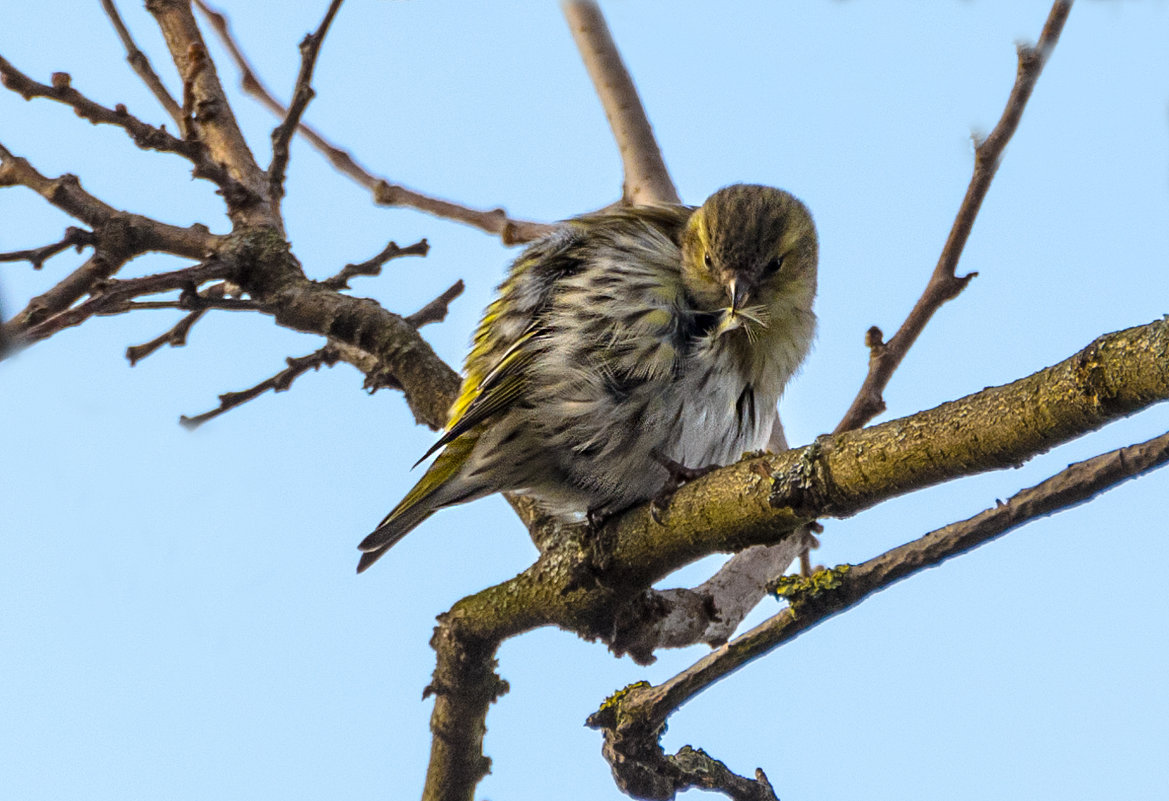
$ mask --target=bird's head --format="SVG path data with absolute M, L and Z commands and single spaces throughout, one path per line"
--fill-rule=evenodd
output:
M 717 329 L 720 334 L 743 327 L 749 332 L 768 327 L 773 316 L 794 310 L 810 311 L 815 292 L 818 249 L 816 230 L 808 209 L 788 192 L 766 186 L 737 184 L 713 193 L 691 216 L 682 239 L 682 273 L 684 284 L 700 310 L 723 312 Z

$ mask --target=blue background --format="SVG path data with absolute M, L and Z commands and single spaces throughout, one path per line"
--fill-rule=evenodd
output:
M 0 797 L 16 799 L 409 798 L 419 794 L 427 762 L 432 619 L 462 596 L 515 575 L 535 551 L 503 500 L 489 499 L 438 514 L 359 579 L 354 545 L 415 480 L 408 467 L 433 441 L 394 392 L 362 393 L 360 375 L 347 365 L 302 377 L 290 392 L 262 397 L 191 433 L 176 418 L 215 407 L 217 393 L 249 387 L 320 344 L 255 314 L 209 313 L 184 348 L 161 350 L 131 370 L 122 352 L 168 329 L 177 311 L 95 319 L 0 363 Z M 784 799 L 1160 798 L 1169 779 L 1169 674 L 1163 581 L 1169 472 L 1159 472 L 894 587 L 715 686 L 672 717 L 665 747 L 694 743 L 746 774 L 762 765 Z M 924 286 L 971 175 L 970 133 L 990 131 L 1015 77 L 1014 41 L 1037 38 L 1047 4 L 1008 3 L 604 3 L 613 32 L 639 87 L 681 196 L 694 204 L 725 183 L 744 180 L 788 187 L 814 210 L 822 241 L 819 341 L 781 406 L 792 443 L 804 443 L 837 424 L 865 374 L 867 327 L 895 330 Z M 887 389 L 888 419 L 1023 376 L 1068 356 L 1102 333 L 1151 321 L 1169 310 L 1169 11 L 1165 3 L 1078 3 L 996 177 L 959 269 L 981 273 L 930 325 Z M 381 176 L 471 205 L 549 221 L 606 205 L 621 191 L 618 153 L 557 5 L 547 2 L 350 2 L 324 44 L 308 118 Z M 411 211 L 379 208 L 301 141 L 294 145 L 285 207 L 290 238 L 309 275 L 322 278 L 383 248 L 430 238 L 429 258 L 398 261 L 354 290 L 408 314 L 462 277 L 469 289 L 425 336 L 451 365 L 460 363 L 472 328 L 513 253 L 480 232 Z M 635 680 L 663 681 L 705 651 L 668 652 L 646 669 L 563 632 L 545 629 L 504 644 L 499 664 L 512 689 L 488 715 L 491 774 L 479 788 L 483 799 L 620 798 L 585 717 L 613 690 Z M 105 202 L 173 223 L 228 230 L 219 198 L 180 158 L 137 151 L 119 129 L 92 127 L 58 104 L 0 93 L 0 141 L 50 176 L 72 171 Z M 1009 496 L 1077 460 L 1166 431 L 1169 409 L 1156 408 L 1010 470 L 915 493 L 847 521 L 827 521 L 819 563 L 858 562 Z M 134 74 L 98 2 L 5 3 L 0 53 L 37 80 L 64 69 L 82 93 L 161 123 L 165 116 Z M 326 3 L 264 1 L 229 8 L 235 31 L 270 87 L 287 98 L 298 67 L 297 42 L 318 24 Z M 52 242 L 71 221 L 22 187 L 0 190 L 0 251 Z M 59 280 L 83 258 L 69 251 L 34 273 L 27 264 L 0 264 L 6 315 Z M 240 122 L 265 165 L 273 118 L 235 90 L 238 75 L 205 27 Z M 179 88 L 156 26 L 138 4 L 122 3 L 125 19 L 175 94 Z M 181 261 L 155 256 L 132 263 L 123 276 L 179 267 Z M 718 564 L 708 559 L 667 583 L 695 583 Z M 767 601 L 751 623 L 779 608 Z

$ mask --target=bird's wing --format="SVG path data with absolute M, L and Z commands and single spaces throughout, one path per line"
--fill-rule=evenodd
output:
M 513 402 L 524 394 L 527 384 L 526 371 L 535 356 L 531 348 L 531 340 L 539 333 L 539 329 L 533 326 L 510 347 L 490 371 L 477 383 L 464 382 L 460 401 L 470 393 L 475 393 L 461 409 L 457 400 L 456 406 L 445 432 L 418 461 L 415 466 L 471 429 L 510 407 Z
M 530 246 L 516 261 L 498 291 L 498 297 L 488 307 L 474 337 L 473 347 L 465 363 L 464 378 L 459 397 L 453 404 L 445 432 L 418 462 L 423 460 L 479 425 L 511 408 L 515 401 L 523 396 L 528 386 L 528 370 L 546 324 L 544 314 L 550 305 L 558 280 L 579 270 L 584 255 L 581 250 L 582 230 L 578 226 L 568 225 Z
M 543 343 L 548 326 L 548 314 L 560 283 L 579 273 L 599 249 L 603 251 L 612 232 L 630 228 L 649 229 L 676 242 L 692 209 L 684 207 L 641 207 L 586 215 L 568 222 L 555 232 L 533 244 L 517 259 L 499 290 L 498 298 L 488 307 L 475 335 L 473 347 L 467 359 L 460 394 L 452 408 L 445 432 L 421 458 L 419 463 L 481 424 L 507 411 L 529 388 L 529 369 Z

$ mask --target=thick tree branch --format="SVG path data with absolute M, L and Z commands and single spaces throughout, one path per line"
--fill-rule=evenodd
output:
M 310 126 L 300 122 L 296 128 L 336 169 L 367 189 L 379 205 L 409 207 L 441 218 L 454 220 L 499 237 L 508 246 L 533 240 L 549 232 L 553 225 L 510 218 L 504 209 L 481 210 L 474 209 L 416 191 L 375 175 L 359 164 L 352 154 L 332 143 Z M 274 114 L 283 118 L 287 113 L 287 108 L 277 100 L 265 86 L 233 37 L 226 16 L 201 0 L 195 0 L 195 4 L 208 19 L 230 54 L 241 74 L 241 85 L 244 91 L 255 97 Z
M 182 133 L 185 120 L 181 108 L 171 95 L 153 69 L 148 58 L 137 46 L 122 20 L 113 0 L 100 0 L 127 52 L 127 61 L 155 96 Z
M 495 649 L 504 638 L 544 625 L 557 625 L 586 637 L 610 639 L 616 621 L 639 613 L 638 598 L 648 586 L 679 567 L 708 554 L 779 542 L 813 517 L 847 517 L 897 495 L 986 470 L 1015 466 L 1035 455 L 1169 397 L 1169 319 L 1103 336 L 1069 359 L 1005 386 L 994 387 L 907 418 L 827 437 L 801 449 L 752 457 L 684 486 L 675 495 L 660 525 L 644 506 L 618 517 L 596 536 L 547 549 L 534 565 L 513 579 L 459 601 L 441 620 L 435 641 L 438 652 L 431 764 L 424 798 L 470 799 L 482 767 L 481 736 L 452 742 L 445 731 L 480 732 L 493 693 L 487 691 Z M 460 676 L 469 676 L 470 686 L 459 685 Z
M 647 116 L 633 82 L 626 69 L 600 10 L 594 0 L 567 0 L 563 4 L 563 11 L 595 89 L 601 101 L 621 155 L 625 178 L 623 195 L 626 204 L 641 205 L 681 202 L 670 178 Z
M 300 45 L 301 63 L 291 102 L 283 120 L 272 132 L 272 159 L 268 171 L 270 197 L 275 204 L 284 196 L 284 177 L 290 153 L 290 142 L 309 103 L 315 94 L 311 84 L 315 63 L 325 36 L 343 0 L 331 0 L 325 16 L 317 31 L 306 36 Z
M 156 18 L 183 82 L 183 115 L 188 120 L 187 135 L 205 145 L 214 161 L 222 165 L 240 190 L 225 196 L 229 216 L 236 225 L 261 225 L 282 229 L 282 221 L 267 199 L 268 184 L 267 175 L 257 164 L 239 128 L 217 75 L 215 65 L 207 55 L 206 48 L 191 10 L 189 0 L 147 0 L 147 9 Z
M 457 374 L 439 358 L 407 319 L 388 311 L 373 300 L 348 296 L 307 278 L 279 230 L 257 228 L 232 234 L 217 251 L 217 256 L 236 265 L 236 284 L 280 324 L 291 329 L 326 336 L 331 343 L 352 348 L 341 353 L 345 361 L 364 362 L 357 351 L 368 354 L 376 361 L 367 364 L 368 386 L 395 386 L 401 388 L 418 421 L 436 430 L 444 424 L 460 383 Z
M 780 613 L 698 661 L 695 665 L 660 685 L 637 684 L 622 691 L 590 718 L 589 725 L 605 730 L 605 750 L 620 784 L 623 778 L 637 780 L 645 768 L 643 760 L 661 754 L 658 742 L 668 716 L 692 697 L 744 665 L 897 582 L 989 542 L 1029 522 L 1084 503 L 1107 490 L 1169 462 L 1169 432 L 1146 442 L 1109 452 L 1077 464 L 971 518 L 944 527 L 859 565 L 821 571 L 810 579 L 784 580 L 778 590 L 790 604 Z
M 879 328 L 871 328 L 865 338 L 870 351 L 869 371 L 860 390 L 835 430 L 835 434 L 861 426 L 885 410 L 883 392 L 895 370 L 933 315 L 942 304 L 956 296 L 977 273 L 956 277 L 955 270 L 980 208 L 999 165 L 1005 147 L 1017 128 L 1023 112 L 1041 72 L 1058 40 L 1072 4 L 1071 0 L 1057 0 L 1052 7 L 1036 46 L 1018 46 L 1018 73 L 1001 118 L 987 138 L 976 144 L 974 173 L 939 260 L 923 293 L 893 338 L 884 343 Z

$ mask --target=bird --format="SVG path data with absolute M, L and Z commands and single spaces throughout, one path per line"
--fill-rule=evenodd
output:
M 668 492 L 697 469 L 728 464 L 768 444 L 783 389 L 810 349 L 817 321 L 812 308 L 817 286 L 818 238 L 812 217 L 805 204 L 783 189 L 737 183 L 714 192 L 701 206 L 661 205 L 614 208 L 569 219 L 519 254 L 478 326 L 466 361 L 461 389 L 441 437 L 418 463 L 437 452 L 438 456 L 407 495 L 360 544 L 359 574 L 436 510 L 502 491 L 532 495 L 546 511 L 566 521 L 598 520 Z

